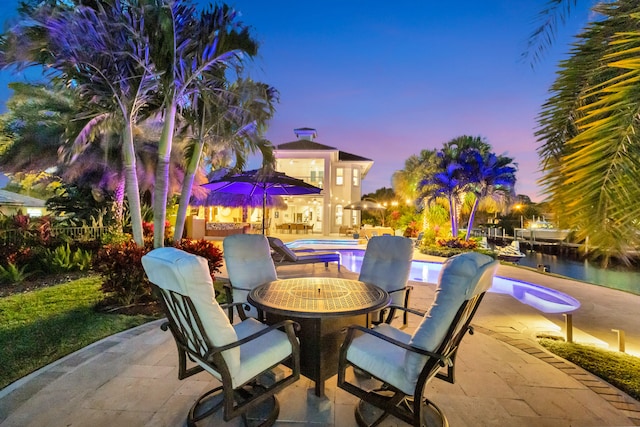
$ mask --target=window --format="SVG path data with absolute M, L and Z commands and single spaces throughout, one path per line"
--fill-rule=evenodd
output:
M 359 175 L 359 169 L 354 168 L 353 171 L 353 186 L 355 187 L 359 186 L 359 180 L 360 182 Z
M 319 188 L 323 188 L 323 183 L 324 171 L 320 170 L 314 170 L 310 171 L 310 180 L 312 184 L 318 186 Z
M 343 185 L 344 183 L 344 169 L 342 168 L 336 168 L 336 185 Z
M 336 209 L 335 224 L 338 225 L 342 225 L 343 223 L 343 209 L 342 205 L 336 205 Z

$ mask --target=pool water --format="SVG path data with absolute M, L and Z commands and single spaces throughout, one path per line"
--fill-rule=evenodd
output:
M 509 295 L 522 303 L 529 305 L 544 313 L 565 313 L 573 311 L 580 307 L 580 303 L 574 298 L 562 292 L 531 283 L 495 276 L 489 292 Z M 329 250 L 334 250 L 341 254 L 341 264 L 352 272 L 359 273 L 365 250 L 356 247 L 358 241 L 338 240 L 316 240 L 307 239 L 286 243 L 290 248 L 313 247 Z M 427 283 L 437 283 L 442 263 L 414 260 L 412 263 L 409 280 Z

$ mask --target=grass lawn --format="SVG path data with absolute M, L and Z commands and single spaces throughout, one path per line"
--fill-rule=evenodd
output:
M 623 353 L 610 351 L 590 346 L 582 345 L 574 343 L 568 343 L 558 339 L 543 338 L 539 340 L 540 344 L 553 353 L 577 365 L 599 377 L 623 391 L 635 399 L 640 400 L 640 358 Z
M 33 291 L 0 298 L 0 358 L 2 365 L 0 372 L 0 390 L 14 381 L 62 357 L 110 335 L 152 321 L 154 317 L 146 315 L 137 315 L 133 316 L 101 313 L 94 310 L 96 303 L 105 297 L 100 289 L 101 281 L 100 276 L 90 276 L 78 280 Z

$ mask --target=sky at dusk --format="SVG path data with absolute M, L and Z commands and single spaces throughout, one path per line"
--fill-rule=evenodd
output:
M 518 165 L 516 192 L 540 202 L 537 145 L 534 134 L 537 116 L 555 77 L 558 62 L 568 50 L 573 37 L 586 23 L 593 0 L 581 0 L 566 25 L 559 27 L 556 41 L 534 68 L 520 59 L 530 35 L 537 26 L 536 16 L 549 0 L 523 1 L 506 0 L 439 2 L 432 1 L 324 0 L 315 2 L 275 0 L 236 0 L 226 2 L 242 13 L 242 21 L 252 27 L 252 32 L 260 44 L 260 52 L 248 67 L 251 77 L 275 87 L 280 91 L 280 102 L 266 136 L 274 145 L 295 140 L 293 128 L 310 127 L 318 130 L 317 142 L 372 159 L 375 163 L 363 182 L 363 193 L 371 192 L 382 187 L 390 187 L 393 172 L 404 167 L 405 160 L 423 149 L 439 148 L 449 140 L 462 135 L 483 136 L 496 152 L 513 157 Z M 0 71 L 0 112 L 10 94 L 6 83 L 26 78 L 8 71 Z M 0 16 L 6 19 L 15 14 L 16 0 L 3 0 L 0 4 Z

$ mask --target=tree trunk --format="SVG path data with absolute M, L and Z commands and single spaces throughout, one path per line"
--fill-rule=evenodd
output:
M 165 119 L 158 147 L 158 162 L 156 168 L 153 206 L 154 228 L 154 248 L 164 247 L 164 239 L 166 216 L 166 209 L 169 186 L 169 168 L 175 122 L 176 110 L 176 101 L 172 99 L 166 104 L 165 111 Z
M 139 187 L 136 171 L 136 160 L 133 139 L 132 126 L 130 122 L 125 125 L 122 145 L 124 165 L 125 185 L 127 198 L 129 205 L 133 238 L 136 244 L 140 246 L 144 245 Z
M 114 192 L 114 215 L 117 227 L 121 233 L 123 231 L 124 209 L 125 187 L 126 189 L 124 175 L 119 180 L 118 184 Z
M 193 154 L 189 162 L 187 170 L 184 177 L 179 203 L 174 232 L 174 242 L 179 242 L 182 237 L 188 207 L 192 191 L 192 187 L 203 149 L 204 142 L 201 138 L 194 148 Z
M 453 196 L 449 196 L 449 201 L 450 214 L 451 230 L 453 238 L 457 237 L 457 212 L 454 200 L 453 201 Z
M 480 198 L 476 195 L 476 198 L 470 214 L 466 233 L 465 241 L 469 240 L 475 216 L 479 203 Z

